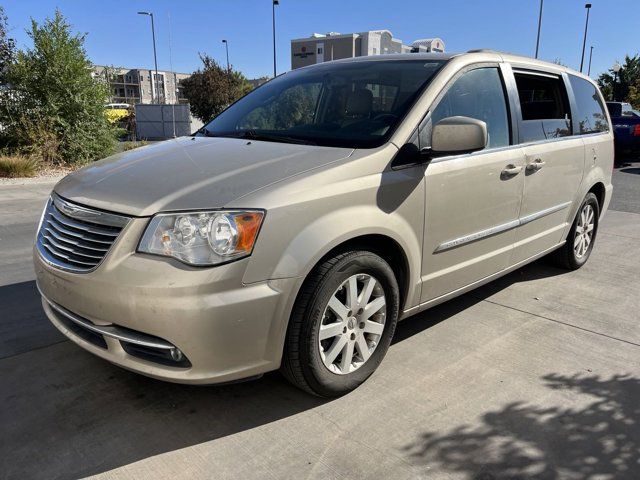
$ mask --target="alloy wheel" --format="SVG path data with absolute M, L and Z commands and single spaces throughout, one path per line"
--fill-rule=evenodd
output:
M 588 251 L 593 238 L 593 236 L 595 225 L 595 213 L 593 207 L 587 203 L 584 206 L 580 213 L 575 231 L 574 244 L 574 252 L 577 259 L 582 259 Z
M 324 311 L 319 333 L 319 346 L 321 358 L 326 368 L 333 373 L 342 375 L 350 373 L 356 370 L 366 363 L 376 349 L 384 329 L 386 314 L 386 299 L 383 288 L 379 281 L 369 274 L 358 274 L 350 277 L 344 281 L 331 297 Z

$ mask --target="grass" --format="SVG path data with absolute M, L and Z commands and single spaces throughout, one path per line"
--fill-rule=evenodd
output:
M 140 147 L 145 146 L 149 144 L 149 142 L 145 140 L 141 140 L 139 141 L 129 141 L 121 142 L 121 145 L 122 151 L 127 151 Z
M 8 155 L 0 155 L 0 177 L 8 177 L 12 178 L 23 177 L 32 177 L 36 175 L 38 171 L 38 162 L 35 158 L 22 156 Z

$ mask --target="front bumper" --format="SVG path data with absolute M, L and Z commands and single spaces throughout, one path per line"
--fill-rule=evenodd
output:
M 212 268 L 195 268 L 184 265 L 174 260 L 134 253 L 139 238 L 147 223 L 147 219 L 133 219 L 122 233 L 101 265 L 92 272 L 80 274 L 63 271 L 50 266 L 34 248 L 34 262 L 38 287 L 42 293 L 44 310 L 53 324 L 69 338 L 87 350 L 115 364 L 155 378 L 182 383 L 206 384 L 232 381 L 260 374 L 279 367 L 291 300 L 291 294 L 298 280 L 294 278 L 269 281 L 246 285 L 241 280 L 250 258 Z M 147 357 L 131 350 L 131 337 L 121 338 L 108 332 L 137 336 L 169 351 L 174 347 L 180 350 L 189 361 L 180 364 L 158 361 L 151 356 Z M 64 311 L 86 322 L 88 329 L 103 340 L 88 337 L 71 324 Z

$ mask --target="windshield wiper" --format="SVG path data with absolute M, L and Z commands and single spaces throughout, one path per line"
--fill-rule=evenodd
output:
M 236 138 L 250 139 L 262 141 L 267 141 L 287 143 L 295 144 L 316 145 L 316 143 L 310 140 L 294 137 L 260 133 L 254 130 L 245 130 L 237 133 L 219 135 L 222 136 Z

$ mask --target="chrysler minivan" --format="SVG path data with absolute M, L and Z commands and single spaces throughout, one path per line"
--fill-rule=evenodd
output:
M 612 193 L 613 137 L 603 98 L 592 79 L 562 66 L 481 49 L 460 55 L 436 54 L 381 55 L 323 63 L 285 73 L 238 100 L 193 136 L 158 143 L 107 158 L 69 175 L 56 185 L 42 214 L 34 251 L 35 270 L 45 312 L 53 324 L 78 345 L 115 364 L 158 379 L 191 384 L 214 384 L 254 377 L 278 368 L 296 385 L 318 396 L 337 396 L 356 388 L 375 371 L 389 348 L 397 322 L 494 279 L 549 253 L 567 269 L 578 269 L 588 260 Z

